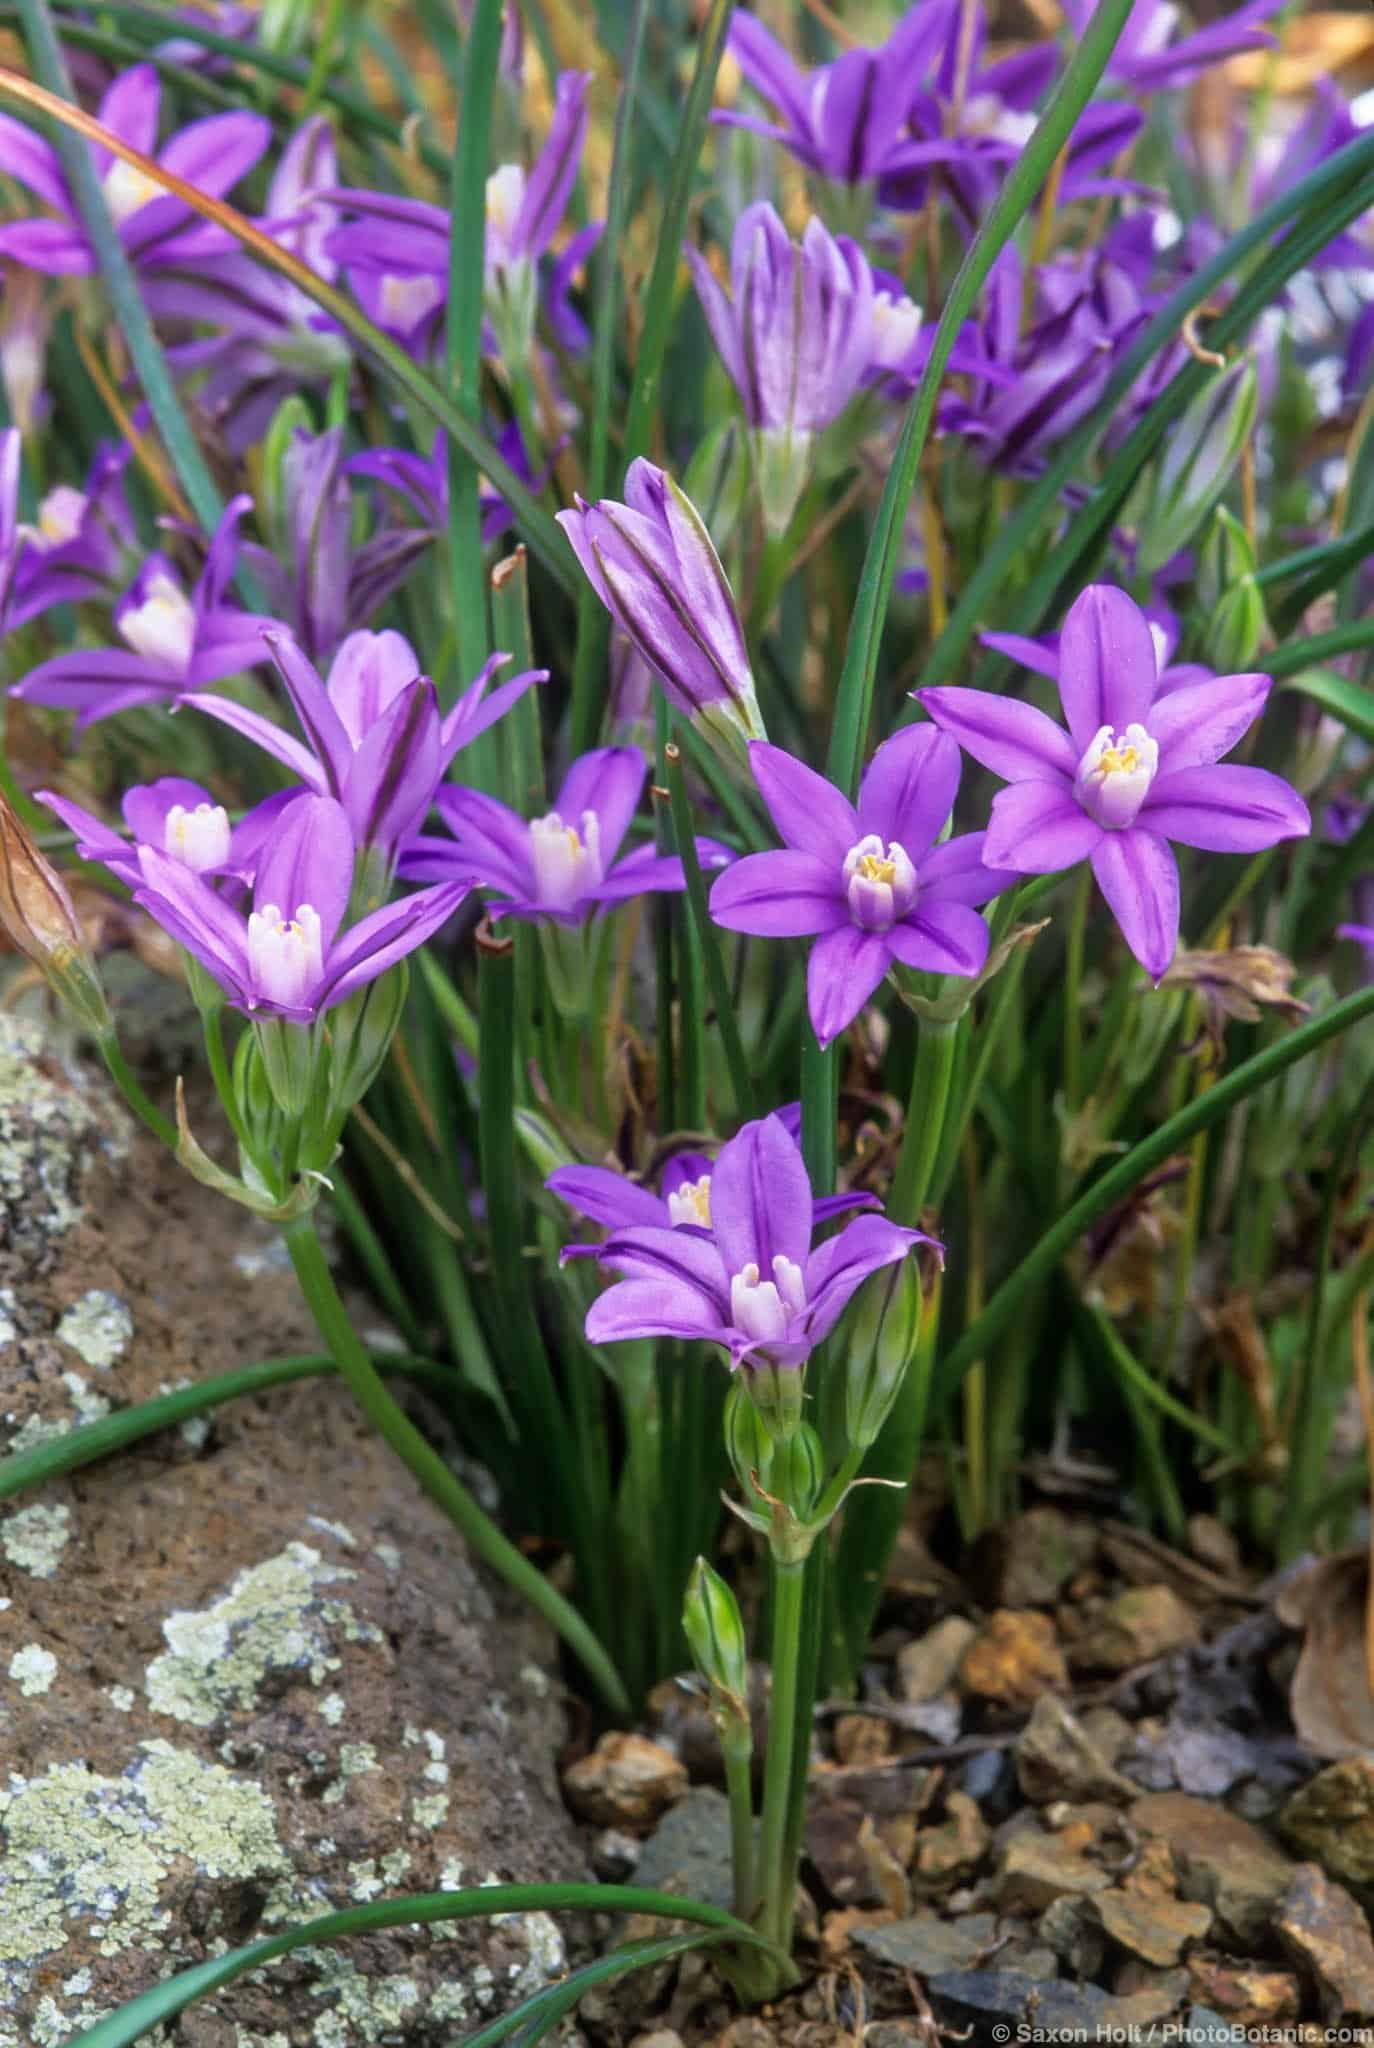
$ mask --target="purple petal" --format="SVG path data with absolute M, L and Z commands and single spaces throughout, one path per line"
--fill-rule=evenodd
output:
M 750 767 L 779 835 L 791 849 L 814 855 L 838 868 L 862 834 L 854 808 L 832 784 L 780 748 L 758 740 L 749 747 Z
M 273 139 L 271 125 L 263 116 L 234 110 L 195 121 L 171 138 L 158 159 L 163 167 L 210 196 L 223 197 L 260 159 Z
M 327 955 L 343 916 L 353 884 L 354 842 L 343 807 L 332 798 L 302 791 L 283 811 L 279 824 L 267 844 L 255 878 L 254 903 L 257 909 L 274 904 L 289 921 L 303 904 L 314 908 L 320 920 L 322 943 Z
M 1136 826 L 1123 831 L 1103 832 L 1091 856 L 1093 872 L 1131 951 L 1153 980 L 1157 982 L 1173 961 L 1179 926 L 1179 881 L 1176 860 L 1167 842 L 1153 831 Z
M 84 860 L 102 862 L 127 879 L 137 881 L 139 874 L 137 849 L 118 833 L 78 805 L 52 792 L 41 790 L 36 792 L 37 799 L 51 809 L 75 836 L 77 853 Z
M 850 922 L 838 865 L 810 853 L 787 851 L 748 855 L 736 862 L 714 881 L 709 901 L 711 918 L 724 929 L 772 937 L 803 936 L 825 932 Z
M 318 794 L 326 795 L 330 793 L 325 771 L 306 747 L 270 720 L 229 698 L 193 691 L 182 697 L 180 703 L 203 712 L 243 735 L 282 763 Z
M 417 678 L 395 699 L 384 714 L 370 727 L 354 754 L 344 782 L 342 797 L 358 847 L 380 847 L 389 854 L 409 832 L 423 824 L 443 771 L 439 732 L 440 721 L 434 687 L 429 678 Z
M 340 795 L 352 764 L 354 748 L 344 724 L 317 672 L 289 633 L 271 632 L 264 635 L 271 657 L 283 679 L 302 728 L 319 763 L 331 795 Z
M 570 1166 L 555 1170 L 545 1181 L 544 1186 L 580 1215 L 611 1229 L 663 1224 L 665 1215 L 665 1200 L 621 1173 L 593 1166 Z
M 818 937 L 809 957 L 807 975 L 808 1005 L 812 1026 L 822 1047 L 828 1045 L 858 1014 L 886 974 L 891 954 L 885 936 L 865 931 L 849 924 Z
M 1055 873 L 1090 857 L 1103 830 L 1061 785 L 1027 780 L 1000 791 L 994 799 L 984 845 L 984 858 L 990 867 L 1022 873 Z
M 152 64 L 142 63 L 115 78 L 100 103 L 97 116 L 101 124 L 130 147 L 149 157 L 155 152 L 160 108 L 160 80 Z M 98 149 L 103 174 L 111 159 L 110 152 Z
M 481 872 L 484 880 L 521 898 L 534 895 L 534 882 L 528 824 L 503 804 L 475 790 L 450 787 L 439 792 L 438 807 L 456 841 L 459 854 Z
M 812 1191 L 799 1146 L 775 1116 L 747 1123 L 722 1149 L 711 1176 L 711 1217 L 715 1240 L 726 1274 L 732 1277 L 749 1264 L 756 1264 L 762 1281 L 772 1279 L 774 1258 L 783 1256 L 800 1266 L 806 1264 L 811 1238 Z
M 884 936 L 893 955 L 909 968 L 967 977 L 979 974 L 985 962 L 988 948 L 988 927 L 975 910 L 961 903 L 922 898 L 905 919 L 897 921 Z
M 452 917 L 470 891 L 466 881 L 446 883 L 381 907 L 349 930 L 338 943 L 328 963 L 327 978 L 320 992 L 320 1008 L 332 1007 L 381 974 L 433 936 Z
M 728 36 L 728 48 L 750 85 L 784 112 L 795 127 L 805 132 L 809 128 L 810 102 L 808 82 L 783 46 L 759 20 L 751 15 L 737 12 L 732 18 Z
M 1059 690 L 1070 732 L 1080 755 L 1104 725 L 1120 735 L 1132 721 L 1148 726 L 1157 680 L 1156 653 L 1148 619 L 1125 593 L 1108 585 L 1091 585 L 1079 596 L 1066 616 L 1059 643 Z
M 922 903 L 934 897 L 976 908 L 1021 879 L 1015 870 L 996 868 L 987 863 L 985 849 L 986 833 L 978 832 L 956 837 L 935 848 L 921 863 L 919 877 Z
M 536 259 L 547 247 L 564 214 L 575 181 L 588 125 L 587 90 L 591 80 L 591 73 L 567 72 L 558 77 L 555 105 L 545 145 L 531 170 L 512 239 L 518 252 Z
M 806 1281 L 808 1304 L 805 1329 L 813 1345 L 820 1343 L 832 1329 L 859 1286 L 870 1274 L 905 1257 L 917 1244 L 933 1242 L 922 1232 L 901 1228 L 882 1216 L 861 1216 L 815 1250 L 808 1263 Z
M 361 629 L 348 635 L 335 653 L 325 687 L 329 702 L 345 730 L 348 739 L 355 747 L 401 691 L 421 674 L 420 663 L 409 641 L 396 631 L 373 632 Z
M 588 810 L 598 816 L 601 857 L 604 869 L 612 863 L 639 803 L 647 771 L 645 759 L 636 747 L 594 749 L 572 764 L 552 807 L 574 829 Z
M 600 885 L 588 891 L 583 901 L 609 906 L 640 894 L 655 892 L 681 892 L 687 886 L 682 860 L 677 855 L 659 855 L 651 842 L 646 842 L 619 860 Z M 699 856 L 704 842 L 698 841 Z
M 585 1334 L 592 1344 L 603 1344 L 654 1336 L 720 1341 L 725 1326 L 722 1316 L 696 1289 L 665 1279 L 623 1281 L 611 1287 L 591 1304 L 585 1320 Z
M 166 776 L 150 784 L 131 787 L 125 794 L 121 807 L 124 818 L 136 840 L 165 852 L 166 818 L 177 805 L 189 811 L 202 804 L 213 804 L 214 800 L 203 786 L 183 778 Z
M 1216 763 L 1232 749 L 1263 709 L 1272 681 L 1264 674 L 1249 673 L 1217 677 L 1173 686 L 1157 700 L 1150 713 L 1149 730 L 1159 747 L 1159 774 Z
M 615 1232 L 601 1249 L 600 1258 L 602 1265 L 630 1279 L 660 1278 L 694 1288 L 722 1316 L 727 1315 L 729 1299 L 729 1273 L 716 1242 L 709 1233 L 675 1228 L 667 1222 L 661 1205 L 659 1215 L 653 1223 Z
M 998 632 L 983 632 L 978 636 L 982 644 L 1006 656 L 1022 667 L 1056 681 L 1059 673 L 1057 646 L 1057 635 L 1052 645 L 1019 634 Z
M 929 724 L 906 727 L 878 748 L 863 778 L 857 807 L 860 836 L 875 834 L 885 842 L 899 842 L 915 864 L 931 848 L 950 816 L 958 792 L 961 762 L 956 740 Z
M 240 1001 L 249 985 L 246 924 L 201 876 L 161 852 L 144 847 L 139 854 L 142 885 L 134 890 L 134 899 L 203 963 Z
M 1079 757 L 1068 734 L 1042 712 L 1027 703 L 981 691 L 956 686 L 921 689 L 913 693 L 937 726 L 950 734 L 977 762 L 1009 781 L 1073 779 Z
M 24 123 L 7 114 L 0 114 L 0 156 L 6 175 L 25 187 L 41 200 L 61 213 L 70 214 L 72 209 L 71 197 L 55 150 Z
M 1307 805 L 1281 777 L 1261 768 L 1225 764 L 1184 768 L 1158 775 L 1141 808 L 1140 821 L 1149 831 L 1190 846 L 1210 851 L 1248 853 L 1265 849 L 1286 838 L 1306 836 L 1312 829 Z
M 88 721 L 105 716 L 129 702 L 175 696 L 181 679 L 173 674 L 162 674 L 147 658 L 121 649 L 85 650 L 55 657 L 40 665 L 12 687 L 11 694 L 25 701 L 84 711 Z M 131 689 L 139 693 L 137 699 L 130 699 L 127 694 Z
M 85 275 L 95 270 L 95 259 L 83 232 L 61 220 L 36 219 L 13 221 L 0 228 L 0 256 L 27 268 L 53 275 Z

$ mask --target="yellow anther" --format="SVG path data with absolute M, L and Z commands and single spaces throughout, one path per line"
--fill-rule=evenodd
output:
M 857 864 L 857 872 L 866 881 L 893 886 L 896 880 L 896 863 L 892 859 L 869 854 L 862 857 Z

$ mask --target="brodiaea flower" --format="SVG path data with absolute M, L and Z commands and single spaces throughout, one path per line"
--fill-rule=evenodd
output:
M 461 876 L 508 899 L 493 906 L 494 919 L 508 914 L 577 928 L 593 913 L 647 891 L 678 891 L 686 887 L 681 862 L 676 856 L 659 855 L 651 841 L 617 857 L 641 795 L 647 770 L 644 758 L 635 748 L 604 748 L 586 754 L 573 764 L 550 812 L 530 822 L 496 800 L 471 789 L 448 786 L 440 792 L 436 803 L 453 839 L 417 838 L 401 862 L 401 873 L 409 879 L 440 880 Z M 703 864 L 715 865 L 728 856 L 708 840 L 697 841 Z
M 467 892 L 466 883 L 450 883 L 383 906 L 343 932 L 340 928 L 353 884 L 355 848 L 343 807 L 332 799 L 302 791 L 284 808 L 257 864 L 252 912 L 247 917 L 229 905 L 193 867 L 146 846 L 140 856 L 141 880 L 134 899 L 210 972 L 236 1008 L 306 1024 L 381 974 L 432 936 L 459 906 Z
M 712 919 L 724 928 L 764 936 L 818 935 L 808 966 L 808 1004 L 817 1038 L 826 1045 L 856 1016 L 894 961 L 918 969 L 972 977 L 983 968 L 989 931 L 975 909 L 1016 878 L 985 866 L 983 833 L 934 844 L 952 809 L 961 773 L 958 747 L 927 726 L 904 729 L 877 751 L 864 777 L 857 808 L 822 777 L 775 746 L 751 747 L 751 764 L 766 805 L 788 850 L 745 856 L 716 880 L 709 900 Z
M 230 501 L 212 541 L 201 576 L 188 594 L 173 564 L 161 555 L 149 555 L 136 580 L 114 610 L 114 624 L 127 645 L 122 649 L 80 649 L 43 662 L 12 689 L 11 694 L 30 702 L 78 710 L 82 727 L 141 703 L 172 700 L 250 668 L 263 658 L 262 628 L 271 622 L 225 603 L 225 594 L 238 546 L 236 523 L 253 502 L 245 495 Z
M 421 826 L 454 755 L 496 721 L 533 682 L 544 679 L 547 671 L 525 671 L 486 695 L 491 677 L 511 657 L 494 654 L 448 714 L 441 716 L 432 682 L 422 675 L 412 645 L 398 633 L 358 631 L 344 640 L 331 664 L 327 685 L 288 635 L 269 632 L 264 636 L 309 743 L 303 744 L 272 721 L 227 697 L 195 694 L 184 700 L 248 737 L 294 772 L 309 788 L 342 803 L 359 850 L 379 849 L 388 872 L 404 840 Z
M 623 1277 L 591 1305 L 586 1320 L 587 1337 L 597 1343 L 656 1336 L 705 1339 L 725 1349 L 731 1366 L 799 1368 L 832 1328 L 867 1275 L 906 1256 L 916 1244 L 933 1240 L 877 1215 L 860 1216 L 813 1251 L 814 1198 L 799 1146 L 776 1115 L 747 1124 L 722 1149 L 711 1173 L 709 1198 L 699 1227 L 688 1229 L 647 1223 L 618 1231 L 601 1247 L 600 1263 Z
M 91 155 L 125 254 L 141 272 L 176 266 L 184 273 L 221 257 L 236 246 L 225 230 L 194 215 L 185 202 L 104 148 L 92 144 Z M 18 220 L 0 227 L 0 256 L 51 275 L 86 275 L 97 269 L 96 259 L 55 149 L 17 119 L 0 114 L 0 149 L 6 174 L 21 183 L 58 216 Z M 161 166 L 209 196 L 221 199 L 259 160 L 271 139 L 271 124 L 259 114 L 233 110 L 196 121 L 169 140 L 156 158 Z M 115 79 L 100 104 L 96 118 L 118 139 L 147 156 L 156 152 L 162 87 L 152 64 L 139 64 Z
M 873 280 L 864 252 L 848 236 L 833 237 L 818 216 L 809 221 L 800 244 L 794 243 L 772 206 L 762 202 L 745 210 L 734 229 L 731 256 L 732 297 L 728 297 L 700 253 L 688 246 L 686 255 L 712 337 L 743 402 L 753 440 L 763 511 L 771 532 L 782 532 L 790 519 L 808 474 L 813 437 L 841 414 L 866 375 L 874 355 Z
M 988 862 L 1023 873 L 1053 873 L 1087 859 L 1134 955 L 1156 981 L 1173 959 L 1179 928 L 1179 878 L 1170 840 L 1209 851 L 1251 853 L 1311 830 L 1306 805 L 1284 780 L 1258 767 L 1219 764 L 1261 712 L 1271 684 L 1262 673 L 1214 677 L 1161 693 L 1155 642 L 1144 613 L 1121 591 L 1099 584 L 1084 591 L 1066 617 L 1058 648 L 1059 689 L 1069 731 L 1027 703 L 964 688 L 931 688 L 914 693 L 932 718 L 977 760 L 1012 784 L 995 798 L 983 856 Z
M 36 794 L 74 833 L 81 859 L 100 862 L 133 888 L 142 880 L 141 850 L 147 846 L 201 875 L 251 878 L 259 854 L 283 807 L 299 793 L 285 790 L 266 799 L 232 826 L 227 811 L 200 785 L 180 777 L 166 777 L 150 784 L 129 788 L 120 807 L 130 834 L 127 838 L 73 802 L 47 790 Z

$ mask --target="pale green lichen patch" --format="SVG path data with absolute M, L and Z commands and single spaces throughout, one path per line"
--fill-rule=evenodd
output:
M 79 1421 L 84 1423 L 101 1419 L 110 1412 L 111 1404 L 104 1396 L 91 1392 L 81 1374 L 71 1371 L 63 1374 L 62 1379 L 72 1400 Z
M 19 1331 L 15 1316 L 17 1301 L 13 1288 L 0 1288 L 0 1344 L 8 1344 L 17 1340 Z
M 270 1797 L 260 1788 L 163 1741 L 142 1743 L 132 1764 L 119 1779 L 99 1775 L 78 1761 L 54 1767 L 32 1781 L 12 1779 L 0 1802 L 0 2010 L 15 2008 L 35 1965 L 79 1928 L 83 1945 L 104 1957 L 159 1942 L 170 1932 L 168 1912 L 160 1901 L 170 1872 L 183 1859 L 206 1879 L 268 1881 L 287 1869 Z
M 162 1623 L 168 1649 L 147 1668 L 146 1689 L 153 1710 L 199 1727 L 210 1726 L 225 1713 L 251 1705 L 269 1672 L 301 1671 L 317 1686 L 340 1664 L 331 1644 L 340 1635 L 347 1641 L 378 1639 L 376 1627 L 360 1620 L 345 1602 L 325 1597 L 321 1589 L 357 1576 L 346 1568 L 327 1565 L 315 1549 L 294 1541 L 280 1554 L 240 1573 L 225 1596 L 201 1611 L 175 1612 Z
M 28 1697 L 41 1697 L 50 1690 L 58 1669 L 58 1657 L 40 1644 L 25 1644 L 13 1654 L 8 1666 L 8 1675 L 18 1686 L 21 1695 Z
M 35 1415 L 28 1418 L 10 1440 L 8 1448 L 11 1455 L 17 1455 L 69 1433 L 72 1425 L 68 1421 L 58 1418 L 47 1418 Z
M 133 1316 L 127 1305 L 108 1289 L 90 1289 L 65 1311 L 58 1323 L 56 1333 L 58 1339 L 76 1351 L 87 1365 L 98 1370 L 110 1370 L 124 1354 L 134 1334 Z
M 37 1503 L 10 1514 L 0 1525 L 0 1548 L 10 1563 L 34 1577 L 45 1579 L 55 1576 L 71 1533 L 71 1513 L 67 1506 Z
M 29 1228 L 53 1237 L 76 1223 L 81 1211 L 73 1196 L 74 1141 L 100 1135 L 101 1122 L 77 1084 L 53 1076 L 47 1035 L 37 1021 L 0 1012 L 0 1203 L 13 1207 Z M 123 1114 L 115 1111 L 108 1120 L 105 1135 L 121 1151 L 126 1143 Z
M 422 1999 L 417 1981 L 403 1974 L 367 1978 L 349 1958 L 336 1949 L 304 1950 L 318 1971 L 318 1981 L 312 1988 L 312 1995 L 329 2001 L 328 2008 L 313 2021 L 310 2038 L 315 2048 L 358 2048 L 381 2041 L 404 2040 Z
M 371 1743 L 360 1742 L 342 1744 L 338 1756 L 339 1778 L 323 1792 L 322 1804 L 329 1806 L 341 1804 L 346 1795 L 348 1781 L 352 1778 L 381 1768 L 376 1749 Z

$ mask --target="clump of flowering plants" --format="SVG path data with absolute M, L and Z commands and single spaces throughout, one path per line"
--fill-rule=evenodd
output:
M 624 1720 L 655 1681 L 694 1660 L 720 1735 L 732 1814 L 736 1916 L 690 1907 L 744 1997 L 787 1983 L 813 1702 L 855 1690 L 922 1445 L 942 1446 L 952 1526 L 969 1539 L 1018 1503 L 1023 1456 L 1051 1445 L 1116 1458 L 1122 1504 L 1175 1540 L 1201 1507 L 1280 1560 L 1340 1525 L 1330 1443 L 1370 1291 L 1371 925 L 1374 129 L 1337 87 L 1289 96 L 1274 6 L 1189 23 L 1155 0 L 1074 0 L 1063 32 L 1014 38 L 977 0 L 927 0 L 793 49 L 784 13 L 710 0 L 688 45 L 644 6 L 600 71 L 550 74 L 510 0 L 476 0 L 413 80 L 414 107 L 370 99 L 362 33 L 401 79 L 394 7 L 331 8 L 308 65 L 264 12 L 219 35 L 188 7 L 167 55 L 155 16 L 18 0 L 30 73 L 0 72 L 10 196 L 0 323 L 0 590 L 9 706 L 0 819 L 0 918 L 157 1135 L 210 1187 L 276 1221 L 337 1370 L 418 1483 L 553 1623 L 600 1711 Z M 209 1084 L 159 1106 L 129 1070 L 64 869 L 161 930 L 201 1019 Z M 466 1491 L 353 1330 L 316 1230 L 323 1208 L 503 1506 L 493 1520 Z M 772 1702 L 756 1812 L 745 1615 L 767 1608 Z M 1242 1302 L 1263 1363 L 1236 1377 L 1208 1333 Z M 180 2009 L 175 1983 L 85 2037 L 108 2048 Z M 613 1887 L 550 1902 L 631 1904 Z

